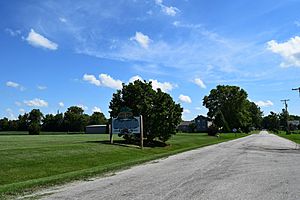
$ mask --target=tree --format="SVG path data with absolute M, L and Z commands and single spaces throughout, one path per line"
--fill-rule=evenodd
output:
M 85 126 L 88 124 L 89 120 L 89 116 L 85 114 L 84 115 L 84 111 L 82 108 L 75 106 L 70 106 L 72 107 L 68 108 L 64 115 L 64 123 L 66 127 L 67 131 L 75 132 L 80 131 L 84 131 Z
M 28 120 L 29 118 L 29 124 L 28 128 L 29 134 L 36 135 L 38 135 L 40 132 L 41 127 L 41 123 L 43 116 L 42 112 L 38 109 L 33 109 L 29 114 Z
M 144 124 L 144 136 L 148 142 L 152 142 L 155 138 L 164 142 L 168 140 L 171 136 L 171 135 L 176 133 L 176 126 L 180 123 L 181 119 L 182 107 L 181 109 L 180 104 L 175 103 L 172 98 L 169 94 L 163 92 L 159 89 L 156 91 L 152 89 L 152 83 L 144 81 L 137 80 L 133 83 L 129 83 L 128 85 L 123 84 L 122 90 L 117 90 L 117 92 L 113 94 L 113 97 L 110 103 L 110 117 L 117 117 L 118 113 L 120 112 L 121 108 L 126 107 L 131 108 L 134 116 L 142 115 Z
M 90 117 L 90 119 L 89 124 L 92 125 L 98 125 L 105 124 L 107 123 L 107 119 L 105 117 L 103 113 L 99 112 L 94 112 Z
M 43 121 L 42 129 L 45 131 L 55 131 L 53 132 L 59 131 L 63 131 L 63 114 L 61 113 L 59 113 L 55 115 L 51 114 L 49 114 L 45 115 L 45 116 L 42 121 Z
M 8 131 L 9 129 L 9 122 L 8 118 L 4 117 L 4 118 L 0 120 L 0 131 Z
M 280 128 L 280 124 L 279 115 L 274 112 L 271 111 L 269 115 L 264 117 L 263 120 L 263 126 L 266 130 L 267 129 L 271 131 L 278 132 L 278 131 Z
M 246 91 L 236 86 L 230 86 L 218 85 L 216 89 L 212 89 L 209 95 L 204 97 L 203 101 L 203 105 L 208 109 L 208 117 L 212 118 L 213 122 L 218 128 L 222 128 L 223 131 L 228 132 L 235 128 L 248 129 L 251 122 L 250 114 L 248 109 L 249 103 L 247 99 L 247 95 Z
M 24 115 L 19 115 L 18 118 L 18 131 L 28 131 L 29 121 L 29 114 L 25 113 Z

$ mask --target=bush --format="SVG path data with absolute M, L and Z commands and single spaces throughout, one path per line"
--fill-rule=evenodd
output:
M 218 127 L 214 125 L 211 125 L 208 129 L 208 135 L 211 136 L 216 136 L 218 133 Z
M 40 133 L 40 129 L 41 129 L 39 124 L 37 123 L 31 123 L 28 128 L 29 134 L 30 135 L 39 135 Z

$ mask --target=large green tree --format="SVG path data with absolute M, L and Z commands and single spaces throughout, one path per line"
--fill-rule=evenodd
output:
M 38 109 L 33 109 L 29 114 L 28 118 L 29 120 L 29 124 L 28 128 L 29 134 L 31 134 L 36 135 L 40 133 L 41 125 L 41 123 L 43 116 L 42 112 Z
M 142 115 L 144 124 L 144 135 L 148 142 L 152 142 L 155 138 L 164 142 L 168 140 L 171 136 L 171 135 L 176 133 L 176 126 L 181 122 L 181 117 L 182 109 L 180 105 L 175 103 L 172 98 L 169 94 L 162 92 L 159 88 L 156 92 L 152 87 L 152 83 L 144 81 L 137 80 L 133 83 L 129 83 L 128 85 L 123 84 L 122 90 L 117 90 L 117 92 L 113 94 L 113 97 L 110 103 L 110 117 L 117 117 L 118 113 L 120 112 L 121 108 L 126 107 L 132 109 L 133 115 L 136 116 Z
M 213 122 L 217 127 L 222 128 L 223 131 L 228 132 L 234 128 L 241 129 L 246 132 L 248 132 L 250 127 L 254 121 L 255 116 L 253 115 L 258 115 L 258 110 L 256 105 L 251 103 L 247 99 L 247 95 L 246 91 L 236 86 L 222 85 L 218 85 L 216 88 L 211 90 L 209 95 L 204 97 L 203 101 L 203 105 L 208 109 L 208 117 L 213 118 Z M 253 120 L 252 118 L 251 114 L 253 116 Z
M 73 132 L 84 131 L 85 126 L 88 125 L 89 120 L 89 116 L 86 114 L 84 114 L 84 110 L 81 108 L 77 106 L 72 106 L 68 108 L 64 115 L 64 123 L 67 130 Z
M 99 112 L 94 112 L 90 117 L 90 119 L 89 124 L 92 125 L 98 125 L 105 124 L 107 123 L 107 119 L 105 117 L 103 113 Z

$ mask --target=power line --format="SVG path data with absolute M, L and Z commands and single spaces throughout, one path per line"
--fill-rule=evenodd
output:
M 298 89 L 299 95 L 300 98 L 300 87 L 297 87 L 299 88 L 295 88 L 291 90 L 296 90 L 297 91 Z

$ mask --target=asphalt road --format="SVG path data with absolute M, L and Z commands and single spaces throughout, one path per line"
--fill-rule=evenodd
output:
M 225 200 L 230 199 L 235 200 L 239 199 L 244 200 L 253 199 L 257 200 L 261 199 L 272 200 L 300 200 L 300 151 L 297 145 L 292 142 L 266 132 L 261 133 L 232 141 L 202 148 L 172 156 L 165 159 L 158 160 L 123 171 L 117 173 L 116 175 L 97 179 L 90 181 L 86 181 L 78 182 L 63 186 L 57 189 L 44 191 L 42 194 L 43 199 L 79 199 L 92 200 L 97 199 L 114 200 L 139 199 L 143 200 L 154 199 L 170 199 L 174 200 L 193 199 Z

